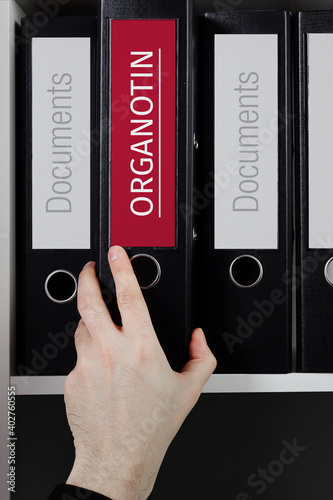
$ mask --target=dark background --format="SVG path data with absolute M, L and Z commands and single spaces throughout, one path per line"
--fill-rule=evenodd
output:
M 328 500 L 333 498 L 333 393 L 290 393 L 286 394 L 203 394 L 168 450 L 150 500 L 236 500 L 239 493 L 246 492 L 250 499 L 277 500 Z M 64 404 L 62 396 L 17 396 L 17 490 L 12 500 L 46 500 L 55 485 L 60 482 L 64 482 L 69 474 L 74 457 L 72 437 L 67 423 Z M 307 447 L 292 464 L 286 465 L 283 472 L 261 494 L 255 493 L 258 488 L 248 487 L 247 482 L 250 475 L 256 472 L 259 467 L 267 468 L 271 461 L 278 459 L 285 440 L 291 445 L 295 439 L 298 446 Z

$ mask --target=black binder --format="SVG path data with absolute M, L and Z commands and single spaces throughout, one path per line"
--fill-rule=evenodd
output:
M 192 207 L 194 168 L 196 153 L 196 125 L 195 96 L 197 80 L 197 14 L 192 0 L 150 1 L 130 2 L 102 0 L 99 17 L 100 29 L 100 118 L 101 142 L 100 154 L 101 186 L 100 197 L 101 203 L 100 224 L 99 276 L 107 304 L 114 319 L 120 324 L 113 282 L 106 253 L 111 245 L 119 245 L 126 248 L 131 259 L 151 315 L 152 321 L 162 346 L 173 368 L 179 371 L 188 359 L 188 347 L 192 327 L 192 287 L 194 233 Z
M 330 149 L 332 96 L 330 89 L 332 66 L 331 62 L 333 29 L 333 14 L 330 10 L 323 12 L 302 12 L 298 14 L 297 21 L 296 107 L 297 111 L 296 129 L 297 133 L 296 150 L 297 264 L 295 285 L 297 292 L 297 370 L 305 372 L 333 372 L 333 342 L 332 329 L 333 313 L 332 309 L 333 293 L 332 263 L 333 253 L 333 230 L 331 204 L 330 204 L 333 179 L 331 173 L 331 153 Z
M 203 103 L 201 109 L 203 116 L 199 142 L 201 146 L 201 188 L 194 203 L 194 209 L 200 221 L 198 235 L 200 247 L 200 260 L 201 285 L 198 291 L 198 309 L 201 316 L 201 323 L 218 362 L 217 373 L 283 373 L 291 371 L 291 283 L 290 276 L 292 265 L 292 151 L 290 15 L 284 12 L 242 12 L 207 13 L 203 18 L 201 65 Z
M 21 102 L 18 112 L 17 127 L 20 131 L 17 149 L 20 153 L 17 172 L 17 365 L 18 375 L 33 374 L 66 374 L 74 367 L 76 358 L 73 337 L 79 318 L 76 301 L 77 278 L 84 264 L 90 260 L 96 260 L 97 252 L 98 191 L 99 177 L 96 159 L 96 124 L 95 73 L 96 17 L 54 17 L 43 27 L 36 28 L 33 17 L 22 19 L 22 32 L 25 42 L 22 47 Z

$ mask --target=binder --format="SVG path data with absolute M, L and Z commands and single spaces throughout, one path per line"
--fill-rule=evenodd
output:
M 297 370 L 305 372 L 333 372 L 332 306 L 333 294 L 333 277 L 332 273 L 333 241 L 332 191 L 333 181 L 330 146 L 331 140 L 333 101 L 330 85 L 333 74 L 333 31 L 332 26 L 333 14 L 330 10 L 323 12 L 300 12 L 297 18 L 297 59 L 296 96 L 297 114 L 296 129 L 297 133 L 296 150 L 297 236 L 297 264 L 295 286 L 297 293 Z
M 84 264 L 90 260 L 96 260 L 98 238 L 98 194 L 99 178 L 96 159 L 96 116 L 95 81 L 96 17 L 53 17 L 42 27 L 36 24 L 36 18 L 30 17 L 22 19 L 22 42 L 21 93 L 17 124 L 19 131 L 17 150 L 22 152 L 18 161 L 17 176 L 17 289 L 18 308 L 17 327 L 17 374 L 66 374 L 74 367 L 76 359 L 73 337 L 79 318 L 76 301 L 77 278 Z
M 130 2 L 102 0 L 99 16 L 100 64 L 100 128 L 101 132 L 100 165 L 101 172 L 100 217 L 99 277 L 106 302 L 115 321 L 122 324 L 116 302 L 115 289 L 107 258 L 108 249 L 112 244 L 125 247 L 131 260 L 149 309 L 152 321 L 162 346 L 173 369 L 180 370 L 188 358 L 188 346 L 193 325 L 192 296 L 194 233 L 192 208 L 194 169 L 197 154 L 196 143 L 196 109 L 195 96 L 197 81 L 197 30 L 198 16 L 191 0 L 150 1 Z
M 285 373 L 291 371 L 291 285 L 290 276 L 292 265 L 292 156 L 290 18 L 287 12 L 234 12 L 206 13 L 202 19 L 203 33 L 201 65 L 202 83 L 202 125 L 199 142 L 204 142 L 201 151 L 201 188 L 194 199 L 194 210 L 199 220 L 198 240 L 200 247 L 200 268 L 201 282 L 197 301 L 202 324 L 210 346 L 218 360 L 217 373 Z

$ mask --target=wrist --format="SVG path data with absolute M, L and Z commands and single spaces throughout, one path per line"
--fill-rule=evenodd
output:
M 75 486 L 104 495 L 112 500 L 146 500 L 149 495 L 142 495 L 142 491 L 140 494 L 140 481 L 136 482 L 133 478 L 130 482 L 122 478 L 117 480 L 112 474 L 111 469 L 105 470 L 107 468 L 102 466 L 95 470 L 92 466 L 88 465 L 84 466 L 76 461 L 75 461 L 71 472 L 66 482 L 66 484 Z

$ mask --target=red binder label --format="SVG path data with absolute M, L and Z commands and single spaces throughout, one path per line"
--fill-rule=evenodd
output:
M 175 247 L 176 222 L 175 217 L 176 159 L 176 20 L 111 20 L 111 185 L 110 189 L 111 203 L 110 231 L 111 245 L 117 244 L 126 247 Z

